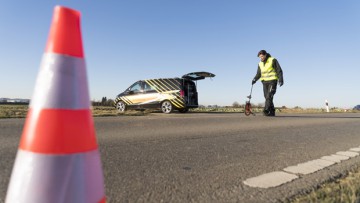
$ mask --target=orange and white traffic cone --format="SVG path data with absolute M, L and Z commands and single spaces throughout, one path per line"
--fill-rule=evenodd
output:
M 45 202 L 57 203 L 84 202 L 105 202 L 105 196 L 103 176 L 101 162 L 97 144 L 92 114 L 90 108 L 90 103 L 80 25 L 80 15 L 78 11 L 58 6 L 54 10 L 54 14 L 47 44 L 36 83 L 34 93 L 30 105 L 8 189 L 6 199 L 7 203 L 20 202 L 34 202 L 38 203 Z

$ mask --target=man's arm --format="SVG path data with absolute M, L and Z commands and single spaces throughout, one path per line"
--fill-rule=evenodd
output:
M 261 70 L 259 66 L 258 65 L 257 73 L 254 78 L 254 79 L 252 80 L 256 82 L 261 76 Z
M 273 66 L 277 74 L 278 78 L 278 80 L 281 87 L 284 82 L 283 77 L 283 72 L 281 67 L 279 63 L 275 58 L 273 61 Z

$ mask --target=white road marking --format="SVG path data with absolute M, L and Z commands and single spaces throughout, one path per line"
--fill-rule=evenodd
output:
M 327 167 L 335 164 L 337 162 L 327 160 L 317 159 L 315 161 L 314 159 L 314 164 L 316 164 L 323 167 Z
M 359 155 L 360 154 L 356 152 L 346 151 L 341 151 L 336 153 L 337 155 L 341 155 L 351 157 L 355 157 Z
M 291 166 L 284 169 L 282 170 L 295 174 L 302 174 L 304 175 L 312 173 L 322 169 L 331 165 L 335 164 L 335 162 L 321 159 L 317 159 L 315 160 L 310 161 L 303 163 L 301 163 L 295 166 Z
M 276 171 L 276 172 L 267 173 L 256 177 L 250 178 L 244 181 L 244 184 L 249 185 L 247 186 L 253 187 L 266 188 L 279 186 L 283 184 L 291 181 L 298 178 L 298 176 L 280 171 Z
M 359 152 L 360 152 L 360 148 L 351 148 L 350 151 Z
M 338 163 L 339 163 L 344 160 L 347 160 L 351 157 L 341 155 L 337 155 L 333 154 L 335 155 L 325 156 L 321 157 L 321 159 L 331 161 Z
M 352 148 L 348 151 L 340 151 L 335 154 L 328 156 L 324 156 L 319 159 L 314 160 L 303 163 L 298 164 L 294 166 L 290 166 L 283 169 L 283 171 L 277 171 L 268 173 L 255 177 L 246 179 L 243 183 L 251 187 L 265 188 L 276 187 L 289 182 L 293 180 L 298 178 L 297 174 L 307 175 L 330 166 L 334 164 L 339 163 L 342 161 L 347 160 L 353 157 L 359 156 L 360 150 L 360 146 L 358 147 Z

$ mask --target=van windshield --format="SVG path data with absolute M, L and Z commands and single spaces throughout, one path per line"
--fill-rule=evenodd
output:
M 131 91 L 135 93 L 136 92 L 140 92 L 141 90 L 141 86 L 140 82 L 138 82 L 134 84 L 129 88 L 129 91 Z

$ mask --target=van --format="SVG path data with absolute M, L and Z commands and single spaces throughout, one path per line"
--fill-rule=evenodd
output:
M 168 114 L 176 110 L 182 113 L 186 113 L 191 108 L 198 108 L 198 94 L 196 84 L 197 81 L 202 79 L 215 77 L 214 74 L 207 72 L 194 72 L 185 75 L 180 78 L 165 78 L 141 80 L 137 81 L 123 92 L 117 95 L 114 104 L 115 108 L 120 112 L 124 112 L 131 109 L 143 110 L 146 109 L 161 109 L 162 112 Z

